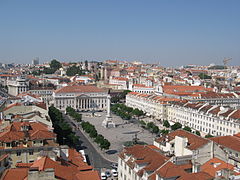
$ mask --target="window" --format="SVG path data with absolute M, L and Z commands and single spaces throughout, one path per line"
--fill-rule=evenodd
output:
M 8 147 L 11 147 L 11 144 L 10 143 L 6 143 L 7 148 Z
M 21 152 L 19 151 L 17 151 L 16 154 L 17 156 L 21 156 Z
M 33 155 L 33 150 L 30 150 L 29 153 L 29 155 Z

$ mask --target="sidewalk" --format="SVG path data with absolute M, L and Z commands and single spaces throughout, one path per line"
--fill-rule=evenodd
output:
M 77 128 L 77 130 L 81 131 L 81 132 L 88 140 L 99 154 L 105 159 L 111 162 L 117 163 L 117 155 L 115 156 L 109 155 L 107 154 L 102 150 L 100 148 L 93 140 L 82 128 L 79 124 L 72 119 L 73 118 L 67 115 L 71 121 L 73 123 L 74 123 Z M 76 129 L 75 130 L 76 132 Z

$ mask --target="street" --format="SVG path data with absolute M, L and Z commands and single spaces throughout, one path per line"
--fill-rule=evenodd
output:
M 82 133 L 81 131 L 77 129 L 75 132 L 76 132 L 76 135 L 80 137 L 81 144 L 81 148 L 84 150 L 87 155 L 92 166 L 97 169 L 104 168 L 110 168 L 111 162 L 105 159 L 100 155 L 89 141 Z M 72 123 L 74 123 L 77 127 L 77 123 L 69 118 L 68 116 L 63 114 L 63 116 L 68 123 L 74 128 Z

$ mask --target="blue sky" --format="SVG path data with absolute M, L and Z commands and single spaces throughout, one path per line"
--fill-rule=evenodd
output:
M 53 58 L 63 61 L 100 60 L 112 59 L 127 60 L 129 61 L 138 60 L 148 63 L 154 63 L 159 62 L 164 66 L 176 66 L 186 64 L 208 64 L 212 63 L 221 64 L 224 57 L 232 57 L 231 65 L 240 65 L 240 0 L 142 0 L 42 0 L 0 0 L 0 62 L 5 63 L 15 62 L 22 63 L 30 63 L 34 57 L 39 57 L 41 62 L 49 61 Z

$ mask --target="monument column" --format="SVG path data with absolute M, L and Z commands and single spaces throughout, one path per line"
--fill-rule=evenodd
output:
M 115 123 L 113 123 L 111 116 L 110 105 L 111 107 L 111 97 L 109 94 L 107 97 L 107 114 L 105 120 L 103 120 L 102 125 L 103 126 L 106 128 L 113 127 L 115 127 Z

